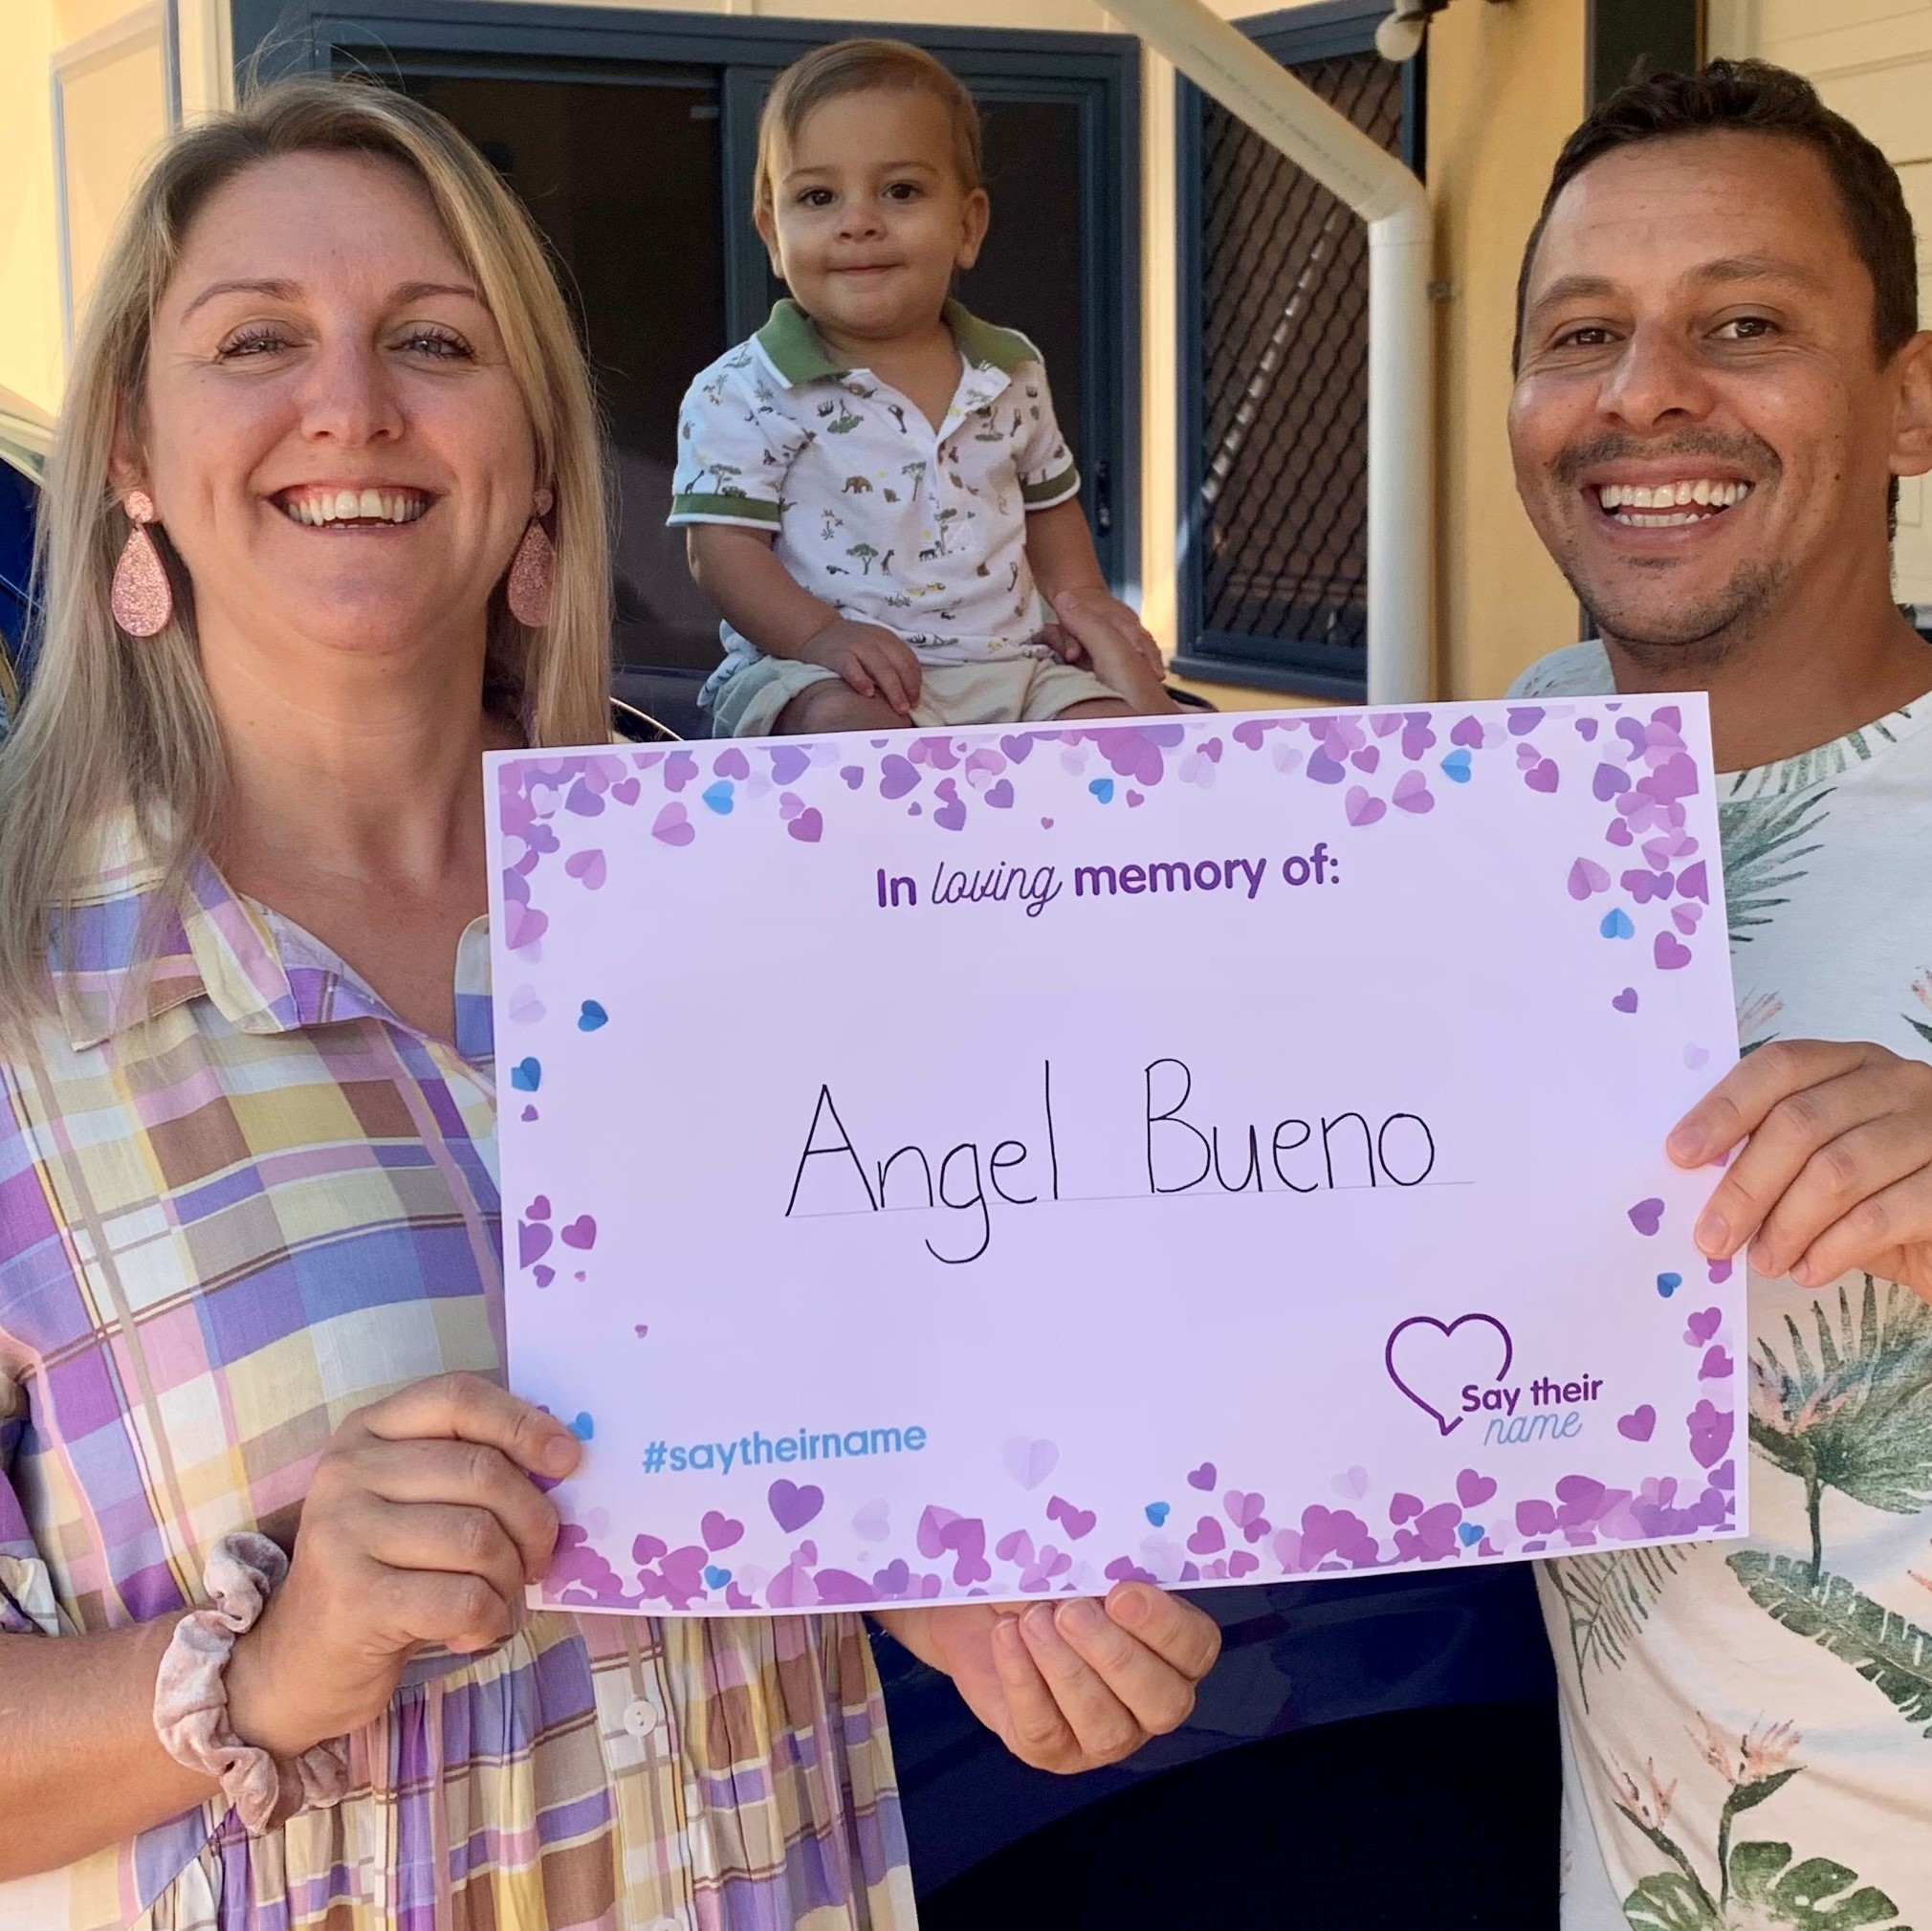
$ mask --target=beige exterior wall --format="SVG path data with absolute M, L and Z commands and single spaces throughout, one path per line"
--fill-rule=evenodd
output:
M 1451 289 L 1438 313 L 1438 476 L 1416 479 L 1417 510 L 1438 501 L 1438 689 L 1447 695 L 1492 695 L 1528 660 L 1575 634 L 1575 604 L 1544 558 L 1515 500 L 1503 435 L 1515 260 L 1558 143 L 1581 112 L 1584 0 L 1459 0 L 1432 27 L 1428 98 L 1430 186 L 1438 219 L 1438 275 Z M 62 351 L 49 73 L 54 57 L 125 19 L 129 0 L 0 0 L 0 383 L 51 411 L 58 396 Z M 1176 625 L 1177 419 L 1173 72 L 1163 59 L 1143 55 L 1143 558 L 1139 591 L 1151 628 L 1172 648 Z M 158 70 L 132 52 L 99 80 L 70 163 L 71 235 L 78 296 L 129 183 L 162 126 Z M 877 20 L 1105 32 L 1112 22 L 1089 0 L 676 0 L 679 11 L 826 20 L 854 26 Z M 224 99 L 231 72 L 227 0 L 178 0 L 182 105 L 188 115 Z M 1220 685 L 1203 688 L 1222 706 L 1282 704 L 1282 697 Z M 1273 10 L 1237 0 L 1210 0 L 1230 18 Z
M 1762 56 L 1809 76 L 1829 103 L 1877 142 L 1899 169 L 1919 238 L 1921 318 L 1932 318 L 1932 116 L 1925 105 L 1932 86 L 1932 0 L 1835 0 L 1827 8 L 1807 0 L 1710 0 L 1708 30 L 1712 54 Z M 1932 607 L 1932 492 L 1925 477 L 1904 479 L 1900 492 L 1894 572 L 1900 601 Z
M 1438 225 L 1438 276 L 1450 290 L 1438 312 L 1438 691 L 1450 696 L 1495 696 L 1536 657 L 1577 638 L 1578 605 L 1534 535 L 1516 494 L 1505 435 L 1516 280 L 1523 248 L 1559 149 L 1585 111 L 1584 0 L 1512 0 L 1504 5 L 1462 1 L 1440 15 L 1431 31 L 1427 171 Z

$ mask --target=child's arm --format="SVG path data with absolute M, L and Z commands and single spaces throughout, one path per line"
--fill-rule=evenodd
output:
M 909 716 L 921 690 L 918 659 L 903 640 L 882 626 L 849 620 L 799 584 L 774 555 L 774 538 L 762 531 L 720 523 L 694 523 L 687 528 L 688 563 L 698 587 L 736 631 L 768 656 L 813 662 L 832 670 L 862 696 L 878 695 L 901 713 Z
M 1158 646 L 1131 606 L 1112 596 L 1104 578 L 1079 499 L 1073 496 L 1048 509 L 1029 513 L 1026 523 L 1026 555 L 1037 586 L 1065 627 L 1055 646 L 1071 662 L 1086 657 L 1096 674 L 1130 701 L 1148 711 L 1170 709 L 1164 688 L 1165 661 Z M 1062 604 L 1070 598 L 1083 619 L 1076 631 Z

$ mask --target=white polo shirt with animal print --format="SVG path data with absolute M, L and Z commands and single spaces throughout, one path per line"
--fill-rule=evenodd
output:
M 759 332 L 700 373 L 683 401 L 670 524 L 720 523 L 773 533 L 775 555 L 799 583 L 848 618 L 889 627 L 927 665 L 959 665 L 1051 654 L 1033 640 L 1045 619 L 1025 555 L 1025 516 L 1076 496 L 1081 478 L 1056 421 L 1040 352 L 1024 335 L 989 325 L 952 301 L 945 313 L 963 362 L 958 387 L 937 430 L 907 396 L 865 369 L 840 366 L 804 311 L 785 298 Z M 761 653 L 727 624 L 719 630 L 728 653 L 705 694 Z

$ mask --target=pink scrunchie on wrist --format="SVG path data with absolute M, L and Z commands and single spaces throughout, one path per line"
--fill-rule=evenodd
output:
M 215 1779 L 250 1835 L 260 1835 L 274 1825 L 287 1796 L 288 1811 L 339 1803 L 347 1787 L 347 1765 L 340 1743 L 318 1743 L 289 1765 L 240 1740 L 229 1722 L 226 1673 L 236 1637 L 255 1625 L 270 1593 L 286 1576 L 289 1559 L 271 1539 L 253 1531 L 224 1536 L 214 1546 L 204 1573 L 204 1587 L 215 1607 L 192 1611 L 178 1622 L 158 1672 L 154 1706 L 156 1733 L 170 1755 L 187 1767 Z

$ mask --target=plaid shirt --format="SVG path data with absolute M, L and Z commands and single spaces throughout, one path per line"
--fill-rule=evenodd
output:
M 459 949 L 455 1049 L 404 1025 L 349 969 L 284 919 L 234 895 L 207 864 L 192 875 L 186 912 L 157 918 L 159 878 L 129 828 L 118 827 L 71 927 L 51 1020 L 29 1056 L 0 1063 L 0 1633 L 50 1640 L 171 1614 L 197 1601 L 208 1547 L 226 1531 L 259 1526 L 289 1544 L 313 1465 L 349 1411 L 440 1370 L 500 1370 L 501 1306 L 487 934 L 479 921 Z M 10 1931 L 908 1931 L 914 1916 L 880 1687 L 855 1617 L 664 1622 L 544 1614 L 485 1657 L 418 1659 L 384 1717 L 352 1737 L 350 1796 L 252 1840 L 218 1801 L 60 1871 L 0 1887 L 0 1923 Z M 138 940 L 160 933 L 152 970 L 137 970 Z

